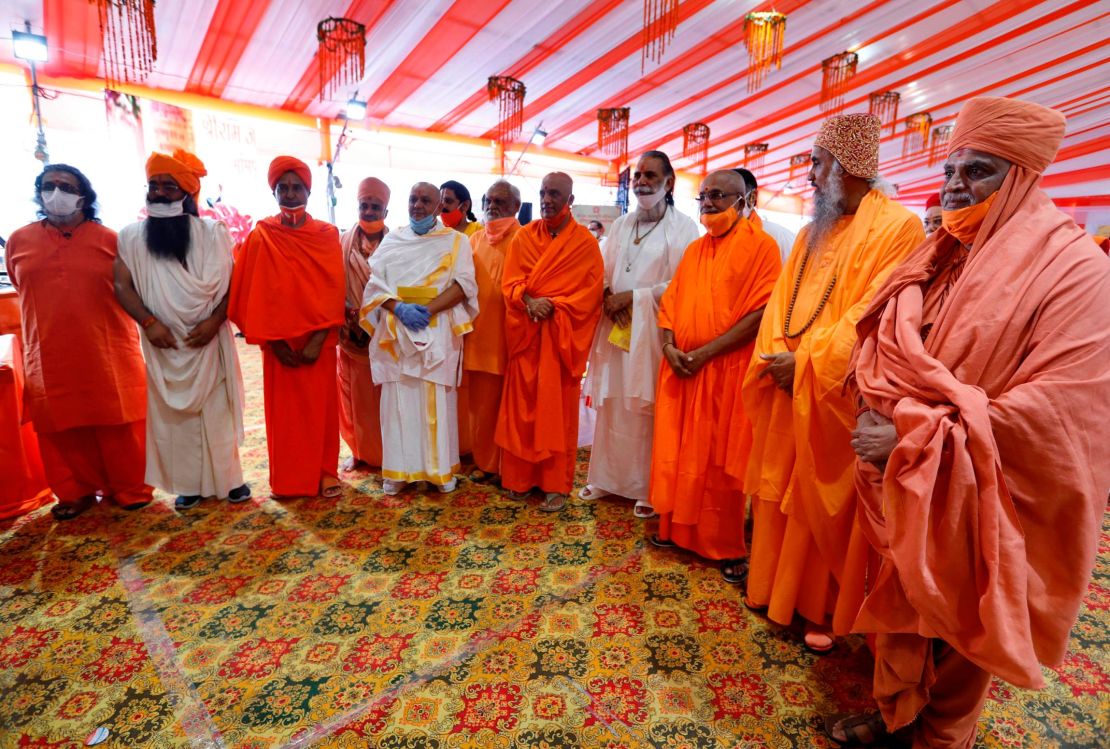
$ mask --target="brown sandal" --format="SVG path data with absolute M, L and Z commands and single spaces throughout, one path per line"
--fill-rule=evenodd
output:
M 51 513 L 54 518 L 59 521 L 71 520 L 77 517 L 96 504 L 96 495 L 85 495 L 72 502 L 63 503 L 59 501 L 51 509 Z
M 851 747 L 863 747 L 879 745 L 888 746 L 892 748 L 909 746 L 899 734 L 903 731 L 892 733 L 888 731 L 880 713 L 872 711 L 867 713 L 847 714 L 826 717 L 824 721 L 826 732 L 830 738 L 840 746 Z M 838 737 L 835 733 L 838 729 L 844 738 Z

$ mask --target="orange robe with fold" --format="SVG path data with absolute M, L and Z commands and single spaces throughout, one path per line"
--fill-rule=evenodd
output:
M 342 241 L 346 267 L 346 308 L 354 311 L 356 331 L 353 336 L 347 325 L 340 328 L 338 352 L 339 424 L 341 434 L 356 459 L 373 466 L 380 466 L 382 461 L 382 442 L 380 422 L 380 403 L 381 387 L 372 381 L 368 352 L 369 337 L 357 326 L 358 311 L 361 307 L 363 294 L 370 275 L 368 259 L 378 245 L 378 240 L 369 239 L 357 225 L 343 235 Z
M 502 285 L 505 298 L 505 335 L 507 354 L 501 407 L 495 442 L 502 450 L 502 487 L 522 493 L 538 486 L 543 492 L 569 493 L 573 485 L 577 449 L 578 413 L 581 383 L 601 309 L 604 269 L 597 241 L 589 231 L 571 218 L 567 226 L 553 239 L 540 218 L 517 231 L 506 257 Z M 533 298 L 551 298 L 555 309 L 544 321 L 532 322 L 523 303 L 524 293 Z
M 806 265 L 791 315 L 790 333 L 801 330 L 816 312 L 827 291 L 829 298 L 809 329 L 799 337 L 787 338 L 782 332 L 812 227 L 803 227 L 765 313 L 750 366 L 743 382 L 743 401 L 753 427 L 753 445 L 747 465 L 736 464 L 733 475 L 744 476 L 744 490 L 753 497 L 753 536 L 747 594 L 752 603 L 766 607 L 769 619 L 788 625 L 796 612 L 815 624 L 830 624 L 837 635 L 850 631 L 863 597 L 870 548 L 856 520 L 856 495 L 853 479 L 855 455 L 849 441 L 856 424 L 856 402 L 843 386 L 856 337 L 855 324 L 891 271 L 925 236 L 918 217 L 875 189 L 865 196 L 854 215 L 842 217 Z M 766 367 L 758 354 L 794 351 L 795 373 L 792 397 L 778 388 L 770 377 L 757 377 Z
M 752 355 L 754 341 L 709 360 L 691 377 L 679 377 L 664 357 L 656 389 L 654 437 L 649 493 L 651 504 L 659 514 L 659 536 L 712 561 L 746 557 L 744 536 L 745 499 L 740 478 L 725 473 L 730 461 L 746 459 L 748 423 L 740 399 L 740 383 Z M 660 303 L 658 326 L 674 333 L 676 347 L 685 352 L 693 351 L 726 333 L 743 318 L 766 305 L 782 266 L 776 241 L 750 220 L 741 220 L 723 237 L 702 236 L 688 247 Z
M 876 633 L 875 697 L 891 730 L 914 722 L 914 746 L 971 747 L 992 674 L 1025 689 L 1044 686 L 1040 665 L 1060 665 L 1095 562 L 1110 475 L 1110 264 L 1037 185 L 1041 175 L 1015 162 L 1003 182 L 966 258 L 945 229 L 938 230 L 895 272 L 860 323 L 854 381 L 866 406 L 893 420 L 899 439 L 882 474 L 874 466 L 856 463 L 862 525 L 882 559 L 856 624 L 857 631 Z
M 474 257 L 475 276 L 478 286 L 478 316 L 473 323 L 473 330 L 464 338 L 463 377 L 458 392 L 458 413 L 460 444 L 468 446 L 477 468 L 488 473 L 500 474 L 501 452 L 495 441 L 507 355 L 505 339 L 505 300 L 502 283 L 506 254 L 515 234 L 521 229 L 514 218 L 510 229 L 493 242 L 484 228 L 470 236 L 470 242 Z
M 338 477 L 339 432 L 336 378 L 338 328 L 345 323 L 345 283 L 344 262 L 338 231 L 333 225 L 308 217 L 302 227 L 285 227 L 277 216 L 261 219 L 238 250 L 231 283 L 228 314 L 250 343 L 263 346 L 264 401 L 271 490 L 277 496 L 317 496 L 324 477 Z M 300 351 L 314 332 L 325 329 L 329 331 L 318 359 L 310 365 L 288 367 L 280 363 L 268 344 L 272 341 L 286 340 L 294 351 Z
M 149 502 L 152 490 L 145 483 L 146 375 L 136 326 L 115 299 L 112 268 L 117 252 L 117 233 L 96 222 L 84 221 L 67 236 L 44 220 L 23 227 L 12 234 L 7 247 L 8 271 L 19 293 L 22 321 L 27 407 L 38 436 L 47 480 L 58 499 L 67 503 L 95 493 L 110 496 L 123 507 Z

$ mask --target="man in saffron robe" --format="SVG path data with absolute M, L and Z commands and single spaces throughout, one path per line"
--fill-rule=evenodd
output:
M 745 498 L 740 477 L 726 473 L 731 460 L 743 460 L 749 428 L 739 396 L 739 384 L 748 365 L 763 312 L 781 268 L 780 252 L 773 238 L 741 215 L 739 208 L 746 190 L 742 177 L 732 169 L 710 173 L 700 185 L 701 221 L 708 233 L 689 245 L 660 304 L 658 323 L 663 332 L 662 358 L 657 389 L 650 491 L 651 504 L 659 514 L 659 529 L 650 541 L 660 546 L 677 545 L 720 563 L 723 575 L 731 582 L 740 582 L 746 549 L 744 537 Z
M 925 212 L 923 221 L 925 232 L 927 237 L 941 227 L 942 223 L 942 212 L 939 194 L 931 194 L 927 200 L 925 207 Z
M 977 722 L 994 675 L 1024 689 L 1044 687 L 1041 665 L 1060 666 L 1095 562 L 1110 478 L 1110 263 L 1038 186 L 1065 133 L 1065 116 L 1037 104 L 988 96 L 970 100 L 961 108 L 950 140 L 942 195 L 943 225 L 893 273 L 861 321 L 854 376 L 861 398 L 854 444 L 863 524 L 881 559 L 855 629 L 876 634 L 874 691 L 883 720 L 857 716 L 828 723 L 833 738 L 863 744 L 903 739 L 918 748 L 970 749 L 976 742 Z
M 505 339 L 505 303 L 502 287 L 502 279 L 507 251 L 520 226 L 516 217 L 521 205 L 520 191 L 507 181 L 498 180 L 486 192 L 485 226 L 470 238 L 477 285 L 477 297 L 480 313 L 474 321 L 474 330 L 465 337 L 462 384 L 459 389 L 459 421 L 460 443 L 469 445 L 475 466 L 470 478 L 478 483 L 496 480 L 500 473 L 501 452 L 495 441 L 495 436 L 502 395 L 504 371 L 507 357 Z
M 111 498 L 124 509 L 136 509 L 150 503 L 153 490 L 144 482 L 145 457 L 146 380 L 138 333 L 113 293 L 113 266 L 117 253 L 117 235 L 97 220 L 97 196 L 87 178 L 73 166 L 54 164 L 47 167 L 35 180 L 35 197 L 41 220 L 14 231 L 7 243 L 7 270 L 19 297 L 23 340 L 26 403 L 38 437 L 47 482 L 59 501 L 51 511 L 58 520 L 72 519 L 96 503 L 98 495 Z
M 118 238 L 119 254 L 115 262 L 115 289 L 120 304 L 141 327 L 147 370 L 148 412 L 146 426 L 147 462 L 146 481 L 177 496 L 175 505 L 178 510 L 194 507 L 204 497 L 221 497 L 237 503 L 249 499 L 250 491 L 243 481 L 238 448 L 243 439 L 243 388 L 236 349 L 226 310 L 232 267 L 232 239 L 222 223 L 198 217 L 197 202 L 205 167 L 194 155 L 179 149 L 172 156 L 155 152 L 146 162 L 148 218 L 123 228 Z
M 753 426 L 753 446 L 746 467 L 736 464 L 737 475 L 745 476 L 744 488 L 753 498 L 753 541 L 746 601 L 754 609 L 766 608 L 770 620 L 789 625 L 797 612 L 805 621 L 805 645 L 815 652 L 827 652 L 835 645 L 831 635 L 849 632 L 862 599 L 869 548 L 855 519 L 854 455 L 849 444 L 856 405 L 843 386 L 855 337 L 855 323 L 891 270 L 924 238 L 920 218 L 886 196 L 878 187 L 880 124 L 873 115 L 847 114 L 823 122 L 812 151 L 809 181 L 815 188 L 813 221 L 802 229 L 762 321 L 754 358 L 744 380 L 743 400 Z
M 698 238 L 697 224 L 673 205 L 674 172 L 668 156 L 660 151 L 648 151 L 637 160 L 631 178 L 637 204 L 637 208 L 613 221 L 603 254 L 605 266 L 605 289 L 603 293 L 603 315 L 593 342 L 584 390 L 597 414 L 586 488 L 580 490 L 579 497 L 590 500 L 612 494 L 634 501 L 633 516 L 645 519 L 655 516 L 649 497 L 656 385 L 662 359 L 663 334 L 657 323 L 660 301 L 688 246 Z
M 466 236 L 437 222 L 440 195 L 434 184 L 422 182 L 412 186 L 409 198 L 409 225 L 389 234 L 370 260 L 370 280 L 365 291 L 360 316 L 361 325 L 370 335 L 370 362 L 375 381 L 381 383 L 381 427 L 383 446 L 383 489 L 386 494 L 398 494 L 408 482 L 428 481 L 447 494 L 456 488 L 455 472 L 459 469 L 456 392 L 461 374 L 462 337 L 470 332 L 477 311 L 473 258 Z
M 335 385 L 337 329 L 344 324 L 345 272 L 339 234 L 334 226 L 307 215 L 306 205 L 312 182 L 308 165 L 293 157 L 279 156 L 269 165 L 268 180 L 279 207 L 279 214 L 260 220 L 239 249 L 233 274 L 228 314 L 249 342 L 263 347 L 264 400 L 271 489 L 275 497 L 338 496 L 342 489 L 337 477 L 339 442 L 337 390 Z
M 369 259 L 388 231 L 385 224 L 391 190 L 380 179 L 370 177 L 363 180 L 358 187 L 359 222 L 341 236 L 346 268 L 346 309 L 347 323 L 339 330 L 338 375 L 340 410 L 339 417 L 340 431 L 352 454 L 341 470 L 353 471 L 359 464 L 381 466 L 382 446 L 379 409 L 381 386 L 372 379 L 368 350 L 369 336 L 360 328 L 359 317 L 364 292 L 370 276 Z
M 516 233 L 506 259 L 502 285 L 506 302 L 505 334 L 508 351 L 502 403 L 496 434 L 497 445 L 502 448 L 502 486 L 520 500 L 537 486 L 545 495 L 541 511 L 560 512 L 572 487 L 577 451 L 578 412 L 582 378 L 601 309 L 604 274 L 602 257 L 595 237 L 572 217 L 573 181 L 566 173 L 554 172 L 542 178 L 540 193 L 540 217 Z

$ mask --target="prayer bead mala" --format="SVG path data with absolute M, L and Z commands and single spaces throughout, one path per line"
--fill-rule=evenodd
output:
M 792 315 L 803 278 L 811 253 L 807 250 L 800 267 L 793 288 L 792 295 L 785 316 L 783 326 L 783 334 L 788 340 L 800 337 L 814 324 L 830 297 L 838 277 L 835 274 L 811 317 L 801 330 L 791 335 L 789 331 Z

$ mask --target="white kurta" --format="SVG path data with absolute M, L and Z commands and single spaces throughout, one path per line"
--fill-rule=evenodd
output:
M 388 234 L 370 258 L 370 280 L 365 290 L 360 317 L 362 327 L 371 335 L 369 350 L 372 379 L 382 386 L 380 417 L 383 443 L 382 474 L 384 478 L 404 482 L 423 480 L 444 486 L 459 467 L 456 391 L 461 375 L 463 336 L 472 329 L 472 321 L 478 313 L 477 292 L 472 253 L 466 237 L 437 223 L 435 230 L 420 236 L 407 226 Z M 437 296 L 457 281 L 465 294 L 465 301 L 432 318 L 432 323 L 422 331 L 411 331 L 381 305 L 390 299 L 401 300 L 401 287 L 433 287 Z
M 769 235 L 774 239 L 780 250 L 780 254 L 784 268 L 793 248 L 796 234 L 785 227 L 760 217 L 763 231 Z
M 646 501 L 648 494 L 656 381 L 662 356 L 662 335 L 657 324 L 658 304 L 686 249 L 699 235 L 697 223 L 670 205 L 662 222 L 644 237 L 651 224 L 640 226 L 641 243 L 635 244 L 637 212 L 627 214 L 617 219 L 610 228 L 604 254 L 606 286 L 614 293 L 633 291 L 631 343 L 627 352 L 608 341 L 614 323 L 603 315 L 598 326 L 590 357 L 584 389 L 597 413 L 588 479 L 590 486 L 621 496 Z
M 183 343 L 190 330 L 213 313 L 228 291 L 232 267 L 232 240 L 224 223 L 193 217 L 190 222 L 191 239 L 185 267 L 175 259 L 157 257 L 150 253 L 145 242 L 143 222 L 131 224 L 118 234 L 119 255 L 130 271 L 136 289 L 146 308 L 171 330 L 178 342 L 177 349 L 156 348 L 142 335 L 141 340 L 147 371 L 148 394 L 146 482 L 173 494 L 226 497 L 229 491 L 243 484 L 238 448 L 243 439 L 243 385 L 230 322 L 224 322 L 216 336 L 202 349 L 190 348 Z

